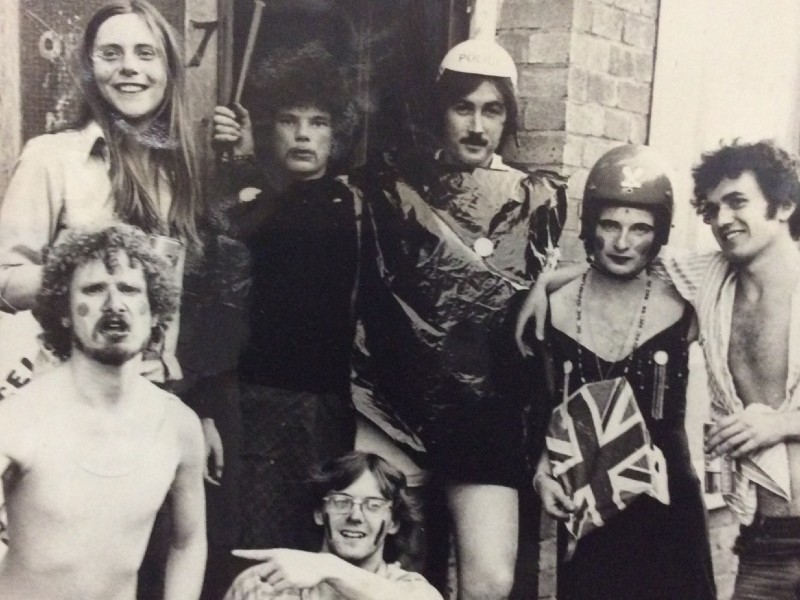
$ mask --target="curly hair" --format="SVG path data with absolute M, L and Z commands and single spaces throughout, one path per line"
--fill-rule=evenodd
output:
M 393 560 L 397 558 L 401 551 L 407 547 L 410 535 L 421 519 L 419 506 L 407 493 L 406 477 L 400 470 L 378 455 L 360 451 L 353 451 L 340 457 L 327 461 L 312 471 L 309 481 L 312 495 L 317 508 L 321 508 L 324 497 L 333 491 L 341 491 L 353 483 L 364 473 L 368 471 L 375 477 L 383 497 L 392 500 L 392 516 L 399 526 L 397 535 L 387 538 L 386 546 L 387 558 Z
M 733 179 L 738 177 L 745 171 L 752 171 L 761 190 L 768 202 L 768 217 L 773 218 L 780 206 L 794 205 L 795 209 L 788 221 L 790 234 L 796 241 L 800 236 L 800 182 L 798 175 L 796 158 L 770 140 L 764 140 L 754 143 L 740 143 L 735 139 L 733 143 L 703 154 L 700 163 L 692 169 L 694 184 L 692 204 L 699 215 L 705 215 L 708 192 L 712 190 L 725 178 Z
M 174 280 L 174 271 L 167 260 L 153 248 L 154 236 L 146 234 L 139 229 L 128 225 L 118 224 L 100 230 L 92 231 L 68 231 L 63 239 L 46 249 L 41 287 L 32 313 L 43 329 L 41 336 L 45 346 L 57 357 L 63 360 L 69 357 L 72 351 L 72 328 L 64 319 L 70 315 L 70 287 L 75 271 L 78 267 L 95 260 L 102 260 L 110 270 L 117 261 L 120 253 L 140 265 L 144 272 L 151 313 L 157 320 L 153 333 L 154 339 L 160 338 L 178 307 L 181 290 Z
M 354 77 L 351 68 L 334 57 L 319 42 L 312 42 L 300 48 L 278 49 L 260 63 L 252 79 L 253 89 L 259 93 L 259 103 L 252 108 L 254 127 L 271 132 L 276 114 L 284 109 L 302 106 L 311 106 L 330 113 L 333 127 L 333 141 L 332 156 L 334 160 L 342 160 L 349 151 L 354 133 L 358 125 L 360 112 L 350 84 Z

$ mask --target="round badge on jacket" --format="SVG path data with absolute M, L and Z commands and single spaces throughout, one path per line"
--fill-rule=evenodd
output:
M 473 245 L 473 248 L 478 255 L 483 258 L 487 257 L 492 255 L 494 251 L 494 243 L 489 239 L 485 237 L 481 237 L 476 240 Z

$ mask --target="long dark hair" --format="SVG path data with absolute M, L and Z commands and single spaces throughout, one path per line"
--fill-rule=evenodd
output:
M 177 33 L 155 7 L 146 0 L 112 0 L 96 11 L 89 20 L 85 29 L 78 57 L 82 98 L 79 126 L 85 126 L 91 119 L 97 122 L 105 135 L 111 165 L 110 174 L 116 214 L 123 221 L 140 227 L 146 232 L 172 235 L 198 247 L 197 218 L 202 213 L 204 199 L 201 175 L 190 117 L 187 106 L 181 47 Z M 149 149 L 149 159 L 156 172 L 163 170 L 169 182 L 172 199 L 166 224 L 161 219 L 156 200 L 149 194 L 144 175 L 135 167 L 128 148 L 134 141 L 127 123 L 101 95 L 94 77 L 92 52 L 98 30 L 110 17 L 132 13 L 140 17 L 158 40 L 168 76 L 164 98 L 144 133 L 138 131 L 138 137 Z

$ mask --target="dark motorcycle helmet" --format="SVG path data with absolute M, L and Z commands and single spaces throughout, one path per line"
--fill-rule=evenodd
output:
M 654 257 L 663 245 L 668 242 L 674 207 L 673 189 L 669 176 L 671 169 L 664 159 L 649 146 L 628 144 L 613 149 L 605 153 L 593 166 L 587 178 L 583 199 L 580 237 L 583 241 L 588 257 L 592 255 L 595 229 L 602 209 L 608 206 L 628 206 L 653 211 L 655 225 L 655 238 L 652 251 Z

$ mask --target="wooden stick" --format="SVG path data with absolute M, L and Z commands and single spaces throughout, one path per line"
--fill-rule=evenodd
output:
M 218 86 L 217 105 L 228 105 L 231 101 L 233 89 L 232 75 L 233 67 L 233 0 L 218 0 L 219 33 L 218 44 L 218 67 L 217 72 Z
M 261 0 L 254 0 L 254 10 L 251 22 L 245 49 L 243 56 L 242 63 L 237 86 L 234 98 L 234 103 L 240 102 L 245 82 L 249 68 L 256 40 L 265 3 Z

